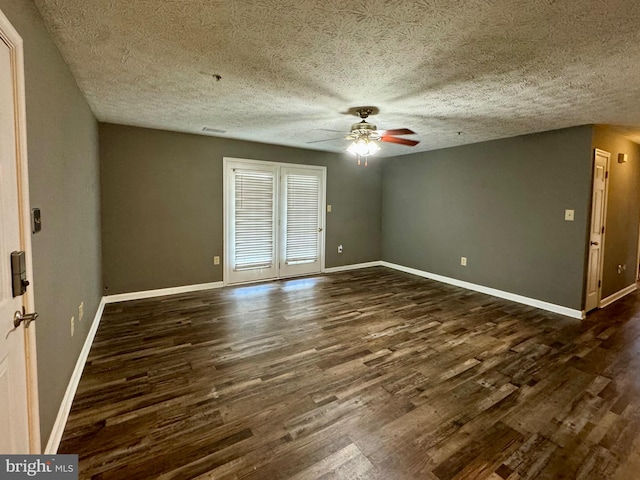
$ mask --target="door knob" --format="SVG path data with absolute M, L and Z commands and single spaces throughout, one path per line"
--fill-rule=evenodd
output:
M 600 244 L 597 242 L 591 241 L 590 244 L 594 246 L 598 246 Z
M 24 321 L 25 323 L 25 327 L 28 327 L 30 323 L 34 321 L 38 318 L 39 314 L 35 312 L 27 314 L 20 311 L 16 311 L 14 315 L 14 327 L 18 327 Z

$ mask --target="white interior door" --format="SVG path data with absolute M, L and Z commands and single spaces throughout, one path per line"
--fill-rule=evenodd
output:
M 22 310 L 22 297 L 13 297 L 10 252 L 23 250 L 20 231 L 20 205 L 18 183 L 19 169 L 17 151 L 18 143 L 16 117 L 16 70 L 11 48 L 0 35 L 0 433 L 0 453 L 30 453 L 29 431 L 28 392 L 25 334 L 24 326 L 14 327 L 13 322 L 14 312 Z
M 592 202 L 589 247 L 589 255 L 587 279 L 587 289 L 585 311 L 589 311 L 597 307 L 599 303 L 601 294 L 602 266 L 603 262 L 605 223 L 606 213 L 608 174 L 610 154 L 596 148 L 594 158 Z
M 325 182 L 326 170 L 322 167 L 302 166 L 237 159 L 225 159 L 225 284 L 243 283 L 322 272 L 324 262 L 324 228 Z
M 323 191 L 324 193 L 322 171 L 314 169 L 304 168 L 282 167 L 280 175 L 281 183 L 280 221 L 281 225 L 280 244 L 280 276 L 285 277 L 318 273 L 322 271 L 323 233 L 323 214 L 324 210 Z

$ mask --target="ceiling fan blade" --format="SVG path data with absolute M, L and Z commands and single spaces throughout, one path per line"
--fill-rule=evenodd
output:
M 387 135 L 404 135 L 415 134 L 415 132 L 407 128 L 403 128 L 401 129 L 396 129 L 386 130 L 380 131 L 380 134 L 384 136 Z
M 323 142 L 332 141 L 346 138 L 343 136 L 339 137 L 329 138 L 325 139 L 312 141 L 305 142 L 305 143 L 310 144 Z
M 398 137 L 384 135 L 380 139 L 381 141 L 386 142 L 399 144 L 409 146 L 414 146 L 421 142 L 419 142 L 419 141 L 401 138 L 396 138 Z

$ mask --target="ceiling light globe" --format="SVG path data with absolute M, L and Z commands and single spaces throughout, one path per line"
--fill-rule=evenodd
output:
M 364 156 L 368 155 L 369 148 L 368 145 L 368 141 L 364 139 L 359 139 L 356 143 L 356 151 L 359 155 Z

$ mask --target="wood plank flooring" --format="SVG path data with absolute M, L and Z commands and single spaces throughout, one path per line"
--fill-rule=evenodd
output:
M 113 304 L 106 308 L 75 399 L 59 452 L 80 454 L 80 479 L 418 479 L 437 480 L 612 479 L 640 471 L 628 462 L 637 461 L 640 433 L 640 294 L 632 294 L 580 321 L 380 267 L 350 272 Z

